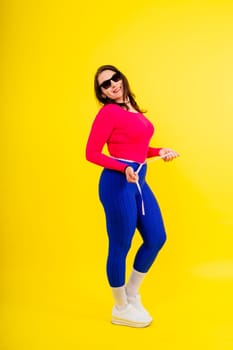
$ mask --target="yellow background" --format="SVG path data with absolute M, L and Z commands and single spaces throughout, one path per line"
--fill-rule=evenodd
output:
M 2 350 L 37 349 L 138 349 L 146 348 L 167 349 L 193 349 L 226 350 L 233 348 L 233 310 L 232 306 L 233 278 L 232 234 L 233 230 L 233 165 L 232 117 L 233 113 L 233 1 L 149 1 L 84 2 L 74 1 L 20 1 L 10 0 L 1 2 L 1 75 L 2 79 L 1 128 L 2 169 L 1 173 L 2 291 L 1 295 L 3 323 L 1 341 Z M 155 318 L 151 327 L 141 330 L 110 325 L 112 298 L 105 275 L 105 264 L 107 249 L 104 215 L 97 194 L 98 179 L 101 169 L 85 160 L 85 145 L 92 122 L 99 108 L 93 94 L 93 77 L 98 65 L 113 64 L 126 74 L 139 104 L 148 110 L 147 115 L 157 128 L 151 145 L 174 148 L 181 154 L 180 158 L 168 164 L 158 161 L 149 165 L 148 180 L 160 203 L 167 229 L 168 241 L 148 275 L 141 290 L 145 304 Z M 127 275 L 140 240 L 137 232 L 127 262 Z

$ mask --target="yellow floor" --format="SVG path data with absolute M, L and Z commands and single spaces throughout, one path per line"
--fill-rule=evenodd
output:
M 59 281 L 58 275 L 54 277 L 53 284 L 49 281 L 40 277 L 40 281 L 36 281 L 33 271 L 22 271 L 26 280 L 17 281 L 20 271 L 15 276 L 14 280 L 8 278 L 8 295 L 5 295 L 4 312 L 4 333 L 2 350 L 15 350 L 26 349 L 30 350 L 61 349 L 144 349 L 148 347 L 162 350 L 166 349 L 188 349 L 233 350 L 233 324 L 232 303 L 233 287 L 231 263 L 225 261 L 225 265 L 220 263 L 220 268 L 225 267 L 225 277 L 211 276 L 211 265 L 193 268 L 189 268 L 182 276 L 171 279 L 171 283 L 166 285 L 166 290 L 162 286 L 151 289 L 151 283 L 161 283 L 161 277 L 159 271 L 153 271 L 142 289 L 144 303 L 155 319 L 150 327 L 143 329 L 138 329 L 113 325 L 110 322 L 112 302 L 109 291 L 102 279 L 95 293 L 90 283 L 78 290 L 72 286 L 73 274 L 67 274 L 63 281 Z M 209 275 L 205 276 L 207 268 Z M 31 275 L 31 280 L 27 278 Z M 18 283 L 17 287 L 14 283 Z

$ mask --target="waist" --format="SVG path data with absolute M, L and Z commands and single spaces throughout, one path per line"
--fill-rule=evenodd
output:
M 121 158 L 111 156 L 111 158 L 124 162 L 129 163 L 133 163 L 137 164 L 142 165 L 146 164 L 146 161 L 142 162 L 136 161 L 136 160 Z
M 140 162 L 129 159 L 120 158 L 116 157 L 111 157 L 119 161 L 129 165 L 133 168 L 135 172 L 139 174 L 139 171 L 140 173 L 142 169 L 145 169 L 146 172 L 147 167 L 147 163 L 145 162 Z M 143 178 L 145 176 L 145 172 L 144 174 Z

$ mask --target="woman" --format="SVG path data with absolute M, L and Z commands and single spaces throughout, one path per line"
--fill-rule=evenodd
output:
M 159 207 L 155 198 L 145 179 L 147 166 L 145 162 L 146 158 L 161 156 L 167 162 L 177 157 L 178 153 L 168 148 L 153 148 L 148 145 L 154 130 L 152 124 L 143 114 L 136 102 L 125 75 L 112 65 L 100 66 L 96 73 L 94 83 L 96 96 L 102 106 L 93 123 L 86 147 L 86 159 L 104 168 L 100 178 L 99 187 L 99 196 L 105 211 L 106 221 L 109 243 L 109 249 L 107 263 L 107 276 L 113 295 L 114 305 L 112 312 L 112 324 L 126 325 L 134 327 L 146 327 L 152 322 L 152 318 L 141 302 L 139 288 L 145 276 L 155 259 L 166 239 L 165 231 Z M 136 229 L 140 232 L 143 242 L 135 257 L 133 268 L 127 285 L 125 281 L 126 258 Z M 102 151 L 106 143 L 110 155 L 103 154 Z

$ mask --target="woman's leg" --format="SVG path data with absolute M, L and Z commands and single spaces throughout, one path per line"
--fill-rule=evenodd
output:
M 134 267 L 132 271 L 128 282 L 126 286 L 127 297 L 129 302 L 138 310 L 142 312 L 145 315 L 149 315 L 147 311 L 142 305 L 139 290 L 148 270 L 154 261 L 158 253 L 165 242 L 166 236 L 161 213 L 157 202 L 152 192 L 146 182 L 142 187 L 142 193 L 145 210 L 145 215 L 142 215 L 141 202 L 142 198 L 139 196 L 137 197 L 138 207 L 138 220 L 137 227 L 143 239 L 143 243 L 137 252 L 134 263 Z
M 99 190 L 100 198 L 105 210 L 107 230 L 109 241 L 109 246 L 107 262 L 107 275 L 110 286 L 114 288 L 124 286 L 125 280 L 126 259 L 137 224 L 137 204 L 135 200 L 135 194 L 137 190 L 135 185 L 127 183 L 124 174 L 105 169 L 101 176 Z
M 144 278 L 147 272 L 153 263 L 158 253 L 164 244 L 166 240 L 166 235 L 162 217 L 159 206 L 155 197 L 148 185 L 147 186 L 146 182 L 142 188 L 142 193 L 145 209 L 145 215 L 142 215 L 141 208 L 141 197 L 138 197 L 138 220 L 137 227 L 143 239 L 143 243 L 139 249 L 136 255 L 134 263 L 134 269 L 133 269 L 126 287 L 127 295 L 132 298 L 139 295 L 139 289 Z
M 137 190 L 135 185 L 126 182 L 124 174 L 105 170 L 102 174 L 99 188 L 100 198 L 105 210 L 107 229 L 109 240 L 109 250 L 107 262 L 107 275 L 112 291 L 115 304 L 112 311 L 112 323 L 120 325 L 127 325 L 133 327 L 146 327 L 151 323 L 152 319 L 148 314 L 144 314 L 132 306 L 128 301 L 125 288 L 125 279 L 126 259 L 136 227 L 137 219 L 137 206 L 135 196 Z
M 137 227 L 143 239 L 143 243 L 139 249 L 136 255 L 134 263 L 134 269 L 139 272 L 144 273 L 148 271 L 166 240 L 166 234 L 162 217 L 160 209 L 156 199 L 153 193 L 146 182 L 142 189 L 142 194 L 144 202 L 145 210 L 145 215 L 142 215 L 141 211 L 139 210 Z M 138 204 L 140 208 L 140 198 L 138 198 Z

